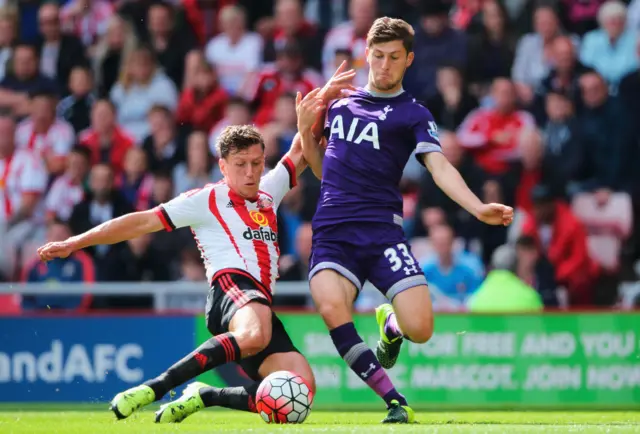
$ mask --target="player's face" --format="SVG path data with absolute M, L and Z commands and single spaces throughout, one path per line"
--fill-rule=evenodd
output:
M 260 179 L 264 169 L 264 152 L 260 144 L 255 144 L 248 148 L 241 151 L 232 152 L 225 158 L 220 160 L 220 168 L 229 187 L 242 196 L 246 198 L 253 198 L 258 194 Z
M 407 54 L 401 40 L 396 40 L 384 43 L 375 44 L 366 49 L 367 60 L 370 66 L 369 79 L 369 85 L 374 89 L 383 92 L 394 92 L 399 90 L 405 71 L 412 64 L 414 57 L 413 52 Z

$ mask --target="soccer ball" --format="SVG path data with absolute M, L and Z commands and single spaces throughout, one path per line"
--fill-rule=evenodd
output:
M 256 398 L 256 410 L 265 422 L 282 424 L 287 423 L 302 423 L 308 415 L 313 402 L 313 394 L 305 380 L 300 376 L 294 373 L 286 371 L 277 371 L 266 377 L 261 383 L 257 391 Z

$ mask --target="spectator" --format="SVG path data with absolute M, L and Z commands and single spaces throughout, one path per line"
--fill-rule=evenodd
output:
M 640 113 L 640 68 L 637 68 L 628 74 L 621 80 L 619 90 L 619 95 L 624 105 L 629 113 Z M 640 59 L 640 37 L 639 37 L 636 44 L 636 56 Z
M 177 107 L 178 97 L 176 88 L 172 81 L 158 68 L 152 53 L 148 48 L 140 47 L 133 51 L 127 61 L 121 78 L 111 90 L 110 97 L 116 107 L 118 123 L 128 132 L 133 135 L 136 142 L 141 142 L 150 132 L 148 117 L 149 110 L 155 105 L 162 105 L 173 111 Z
M 546 98 L 546 116 L 548 120 L 542 129 L 543 137 L 543 149 L 542 172 L 545 176 L 545 184 L 550 184 L 555 191 L 564 196 L 569 193 L 568 188 L 573 180 L 578 179 L 582 174 L 585 158 L 585 150 L 583 145 L 582 130 L 575 113 L 575 109 L 570 99 L 564 94 L 549 92 Z
M 95 279 L 95 269 L 92 258 L 84 251 L 80 250 L 72 253 L 67 258 L 57 258 L 45 263 L 38 258 L 31 264 L 24 268 L 22 281 L 28 283 L 45 283 L 50 284 L 55 283 L 59 284 L 72 283 L 93 283 Z M 92 299 L 91 294 L 81 295 L 24 295 L 22 301 L 22 310 L 86 310 L 90 307 Z M 68 225 L 60 220 L 54 220 L 49 223 L 47 230 L 47 242 L 60 242 L 69 238 L 72 234 Z
M 420 25 L 416 30 L 414 46 L 415 59 L 412 66 L 407 71 L 404 83 L 408 91 L 419 100 L 427 100 L 437 94 L 436 79 L 437 66 L 446 61 L 461 65 L 467 65 L 467 38 L 465 34 L 450 27 L 448 16 L 450 5 L 443 0 L 438 0 L 422 3 Z
M 11 57 L 17 36 L 17 18 L 14 12 L 7 8 L 2 8 L 0 11 L 0 81 L 2 81 L 6 75 L 8 62 Z
M 482 27 L 479 33 L 470 38 L 468 51 L 469 55 L 467 76 L 471 89 L 476 96 L 484 96 L 488 91 L 493 80 L 498 77 L 509 76 L 514 57 L 515 43 L 510 27 L 506 9 L 500 0 L 485 0 L 482 4 Z
M 337 51 L 343 49 L 349 49 L 352 55 L 353 61 L 353 67 L 358 72 L 354 81 L 354 85 L 359 86 L 365 86 L 367 82 L 369 70 L 365 55 L 366 43 L 367 34 L 377 15 L 377 0 L 351 0 L 349 3 L 349 21 L 339 25 L 329 31 L 325 39 L 322 54 L 323 74 L 325 79 L 330 78 L 335 71 L 334 64 L 335 64 L 334 57 Z
M 56 178 L 48 192 L 45 201 L 46 218 L 50 223 L 56 219 L 67 222 L 71 216 L 74 206 L 81 202 L 84 197 L 84 183 L 90 167 L 90 152 L 86 147 L 77 146 L 72 149 L 66 160 L 66 170 L 62 175 Z
M 557 307 L 559 304 L 557 293 L 558 286 L 555 280 L 555 272 L 553 267 L 549 261 L 541 252 L 534 238 L 530 236 L 522 236 L 517 239 L 515 246 L 515 257 L 514 274 L 520 278 L 524 283 L 537 290 L 546 308 L 547 307 Z
M 580 55 L 580 59 L 584 64 L 597 70 L 612 87 L 613 92 L 617 94 L 617 85 L 624 76 L 638 67 L 639 59 L 635 52 L 635 48 L 637 41 L 637 32 L 626 28 L 626 7 L 622 2 L 614 0 L 606 2 L 600 9 L 598 13 L 598 21 L 601 28 L 585 34 Z
M 76 134 L 90 127 L 91 122 L 90 117 L 91 109 L 95 102 L 96 98 L 93 92 L 93 79 L 91 69 L 87 66 L 78 66 L 73 68 L 69 80 L 69 87 L 71 94 L 59 103 L 57 109 L 57 116 L 72 125 Z
M 563 34 L 556 11 L 550 6 L 544 4 L 536 8 L 533 19 L 534 23 L 535 33 L 527 34 L 520 39 L 517 46 L 512 72 L 512 77 L 515 83 L 519 100 L 526 104 L 532 103 L 534 95 L 534 90 L 548 74 L 553 64 L 552 51 L 552 45 L 557 37 Z M 578 46 L 578 40 L 573 38 L 574 45 Z
M 53 93 L 57 92 L 58 88 L 56 82 L 38 72 L 38 65 L 39 59 L 36 50 L 33 46 L 24 43 L 15 45 L 13 52 L 12 61 L 12 71 L 6 75 L 0 83 L 0 107 L 11 109 L 16 116 L 25 116 L 29 114 L 30 107 L 29 92 L 42 91 Z
M 93 59 L 93 67 L 95 82 L 97 93 L 100 97 L 108 96 L 111 89 L 118 80 L 122 65 L 125 63 L 123 59 L 128 59 L 136 46 L 137 40 L 132 28 L 131 24 L 118 15 L 114 15 L 109 19 L 105 35 L 101 36 L 95 47 Z
M 564 7 L 565 22 L 569 31 L 575 34 L 582 36 L 586 33 L 597 28 L 598 24 L 596 18 L 601 5 L 606 1 L 604 0 L 562 0 L 561 3 Z
M 98 38 L 105 34 L 110 19 L 114 13 L 114 8 L 110 1 L 104 0 L 69 0 L 62 8 L 60 14 L 63 29 L 66 33 L 70 33 L 79 38 L 86 47 L 91 47 L 97 42 Z
M 288 151 L 297 132 L 297 118 L 295 102 L 296 95 L 288 92 L 280 96 L 276 102 L 274 112 L 274 117 L 273 121 L 264 127 L 262 131 L 265 141 L 265 156 L 268 167 L 274 167 L 277 163 Z
M 321 79 L 318 74 L 304 67 L 302 54 L 298 45 L 294 43 L 279 48 L 275 68 L 266 66 L 246 90 L 246 97 L 257 109 L 254 119 L 254 123 L 259 126 L 263 126 L 273 120 L 273 111 L 278 98 L 284 93 L 300 91 L 304 95 L 320 85 Z
M 460 251 L 454 251 L 455 234 L 450 226 L 439 225 L 432 228 L 430 232 L 430 239 L 435 253 L 422 262 L 422 269 L 429 283 L 433 305 L 437 309 L 460 309 L 465 305 L 468 298 L 475 292 L 482 282 L 484 275 L 484 268 L 479 257 L 471 253 Z
M 272 39 L 268 40 L 265 45 L 264 56 L 264 61 L 269 62 L 275 61 L 277 50 L 288 43 L 295 42 L 300 45 L 303 54 L 305 66 L 312 68 L 318 71 L 322 68 L 320 55 L 322 42 L 317 29 L 305 19 L 301 2 L 300 0 L 277 0 L 275 7 L 275 30 Z
M 116 174 L 121 173 L 123 169 L 124 159 L 127 152 L 134 144 L 134 139 L 130 136 L 120 127 L 116 123 L 116 111 L 112 102 L 106 99 L 96 101 L 91 110 L 91 127 L 83 132 L 79 136 L 79 143 L 89 149 L 91 156 L 91 164 L 105 163 L 110 165 Z
M 173 198 L 174 187 L 172 178 L 170 173 L 162 170 L 160 170 L 154 173 L 154 178 L 150 208 L 153 208 L 169 201 Z
M 235 6 L 225 6 L 220 13 L 220 26 L 223 32 L 207 43 L 205 53 L 207 61 L 215 67 L 219 77 L 221 86 L 231 95 L 238 94 L 242 85 L 248 78 L 250 74 L 258 71 L 261 60 L 263 43 L 259 35 L 246 30 L 246 13 L 242 8 Z
M 640 32 L 640 0 L 632 0 L 629 6 L 627 17 L 627 26 L 631 31 Z
M 209 131 L 218 122 L 223 118 L 228 98 L 227 92 L 219 85 L 216 71 L 202 59 L 198 66 L 194 78 L 193 87 L 185 89 L 182 93 L 176 115 L 177 121 L 181 126 L 186 125 L 199 130 Z
M 0 258 L 0 273 L 7 279 L 12 279 L 13 255 L 18 247 L 27 239 L 34 234 L 37 207 L 46 188 L 46 172 L 40 159 L 27 150 L 19 149 L 15 144 L 15 134 L 16 126 L 15 121 L 7 111 L 0 113 L 0 190 L 2 198 L 0 205 Z
M 445 64 L 439 67 L 437 74 L 437 95 L 427 101 L 426 106 L 431 112 L 439 128 L 448 131 L 455 131 L 470 112 L 478 106 L 478 102 L 476 98 L 470 95 L 464 82 L 461 71 L 456 65 Z
M 131 207 L 121 193 L 114 189 L 114 173 L 109 165 L 100 163 L 92 167 L 89 180 L 89 190 L 82 201 L 74 207 L 69 221 L 69 225 L 74 234 L 79 234 L 87 231 L 111 219 L 119 217 L 133 211 Z M 123 245 L 101 245 L 85 249 L 94 259 L 96 267 L 96 281 L 108 280 L 114 271 L 110 268 L 110 264 L 117 255 Z
M 251 123 L 251 114 L 249 104 L 243 99 L 236 97 L 234 97 L 229 100 L 224 118 L 213 127 L 209 134 L 209 148 L 211 153 L 214 157 L 218 158 L 216 147 L 216 142 L 218 137 L 226 126 L 237 125 L 242 125 Z
M 208 183 L 216 182 L 222 179 L 222 174 L 217 164 L 213 164 L 213 159 L 209 152 L 206 133 L 199 131 L 195 131 L 189 137 L 187 147 L 187 161 L 178 164 L 173 171 L 173 182 L 175 187 L 174 196 L 175 196 L 193 189 L 204 187 Z
M 171 112 L 166 107 L 160 106 L 154 106 L 149 112 L 148 116 L 151 127 L 151 133 L 144 141 L 142 147 L 147 154 L 149 166 L 149 170 L 154 173 L 159 170 L 171 172 L 177 164 L 185 160 L 185 140 L 182 134 L 177 129 Z
M 589 70 L 577 60 L 575 45 L 570 38 L 562 36 L 555 39 L 551 47 L 554 66 L 536 89 L 535 100 L 533 110 L 539 124 L 544 124 L 546 120 L 545 97 L 550 92 L 561 93 L 570 98 L 574 106 L 579 110 L 582 106 L 579 84 L 579 77 Z
M 206 274 L 205 269 L 202 265 L 201 252 L 196 248 L 184 248 L 181 253 L 180 270 L 181 268 L 181 281 L 190 282 L 206 282 Z
M 634 145 L 633 130 L 634 126 L 621 104 L 609 96 L 606 84 L 603 78 L 597 72 L 592 72 L 583 75 L 580 79 L 580 86 L 585 107 L 578 118 L 579 124 L 582 131 L 582 145 L 586 159 L 586 170 L 585 177 L 579 186 L 583 190 L 596 192 L 599 202 L 606 203 L 612 192 L 629 188 L 630 176 L 635 169 L 632 164 L 624 155 L 630 155 Z
M 458 130 L 458 139 L 462 147 L 468 149 L 472 154 L 476 163 L 486 172 L 493 175 L 502 175 L 510 170 L 519 157 L 518 141 L 522 131 L 534 125 L 534 120 L 528 112 L 517 110 L 516 101 L 516 90 L 514 84 L 507 79 L 501 78 L 495 80 L 492 86 L 491 95 L 496 105 L 492 108 L 478 108 L 470 113 Z
M 64 171 L 65 160 L 75 141 L 75 133 L 72 126 L 62 119 L 56 117 L 57 98 L 54 94 L 43 92 L 32 93 L 30 112 L 30 116 L 19 124 L 16 133 L 16 147 L 32 151 L 44 159 L 49 174 L 58 175 Z
M 555 269 L 555 277 L 558 284 L 566 287 L 569 297 L 569 305 L 573 307 L 588 305 L 593 299 L 593 284 L 599 273 L 598 265 L 591 259 L 588 252 L 585 228 L 572 212 L 568 205 L 563 201 L 555 199 L 550 188 L 543 185 L 538 185 L 533 189 L 532 194 L 534 212 L 526 220 L 521 234 L 534 238 L 540 249 L 549 260 Z
M 126 155 L 124 163 L 124 172 L 115 177 L 115 186 L 120 191 L 131 207 L 138 211 L 143 211 L 150 208 L 150 203 L 153 186 L 153 177 L 148 172 L 147 156 L 143 149 L 137 148 L 130 148 Z
M 60 9 L 56 4 L 50 3 L 44 3 L 38 11 L 38 18 L 40 34 L 40 38 L 37 45 L 40 52 L 40 71 L 45 75 L 57 81 L 59 88 L 63 90 L 63 96 L 68 93 L 67 86 L 69 82 L 69 78 L 72 68 L 79 65 L 86 65 L 88 62 L 85 56 L 84 47 L 78 38 L 72 35 L 64 34 L 62 32 L 60 20 Z
M 184 60 L 188 52 L 196 46 L 196 41 L 192 39 L 193 35 L 189 32 L 183 33 L 176 32 L 174 17 L 176 13 L 173 6 L 164 2 L 159 2 L 151 5 L 148 11 L 147 21 L 148 25 L 149 43 L 153 50 L 156 58 L 159 64 L 164 70 L 165 74 L 172 80 L 176 87 L 182 86 L 184 73 Z
M 313 233 L 312 227 L 310 222 L 299 224 L 295 238 L 295 253 L 290 255 L 282 256 L 280 263 L 279 273 L 281 281 L 299 281 L 307 279 L 308 271 L 308 266 L 311 254 L 312 239 Z

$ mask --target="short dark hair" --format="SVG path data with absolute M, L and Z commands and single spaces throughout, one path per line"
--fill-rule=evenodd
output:
M 530 249 L 537 249 L 537 244 L 535 239 L 531 236 L 525 235 L 521 235 L 516 241 L 516 246 L 521 248 Z
M 227 158 L 231 153 L 245 150 L 254 145 L 259 144 L 264 151 L 265 147 L 264 140 L 257 128 L 251 125 L 242 125 L 238 126 L 229 126 L 225 127 L 217 140 L 216 145 L 217 154 L 222 158 Z
M 91 160 L 91 151 L 88 147 L 81 145 L 76 144 L 71 150 L 70 152 L 73 153 L 77 154 L 84 158 L 87 162 Z
M 415 33 L 411 25 L 401 19 L 387 17 L 383 17 L 375 20 L 368 33 L 367 38 L 367 46 L 370 47 L 375 44 L 390 42 L 397 40 L 401 40 L 407 52 L 408 53 L 413 51 L 414 37 Z
M 44 88 L 40 87 L 29 92 L 30 99 L 42 98 L 46 98 L 52 101 L 57 101 L 58 97 L 58 95 L 54 92 Z

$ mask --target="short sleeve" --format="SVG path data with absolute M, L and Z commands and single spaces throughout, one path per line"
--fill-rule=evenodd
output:
M 432 115 L 425 107 L 418 105 L 419 109 L 415 111 L 416 115 L 411 126 L 412 137 L 415 142 L 415 155 L 420 164 L 425 165 L 420 155 L 434 152 L 442 152 L 441 145 L 439 141 L 438 130 L 436 123 Z
M 185 227 L 198 227 L 209 213 L 208 206 L 208 202 L 211 190 L 207 188 L 202 189 L 197 189 L 185 192 L 173 199 L 155 208 L 155 212 L 161 220 L 166 231 L 171 231 Z
M 48 179 L 47 171 L 42 161 L 34 156 L 30 156 L 26 162 L 22 173 L 20 177 L 20 185 L 22 193 L 42 193 L 46 190 Z
M 296 170 L 294 163 L 287 155 L 277 164 L 277 166 L 261 179 L 260 190 L 270 195 L 273 199 L 275 207 L 278 206 L 288 191 L 297 185 Z

